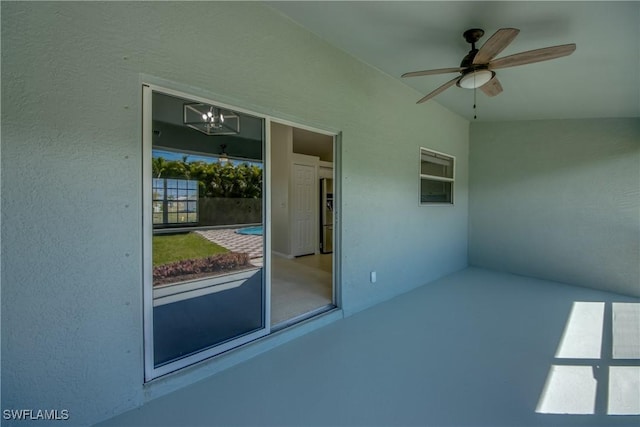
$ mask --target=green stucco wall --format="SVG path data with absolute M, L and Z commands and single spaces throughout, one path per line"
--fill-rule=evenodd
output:
M 640 296 L 640 120 L 636 118 L 621 119 L 555 120 L 488 123 L 474 123 L 471 128 L 470 171 L 470 234 L 469 261 L 472 265 L 629 295 Z
M 279 118 L 342 133 L 341 157 L 342 211 L 342 301 L 346 316 L 467 266 L 467 182 L 468 122 L 434 103 L 416 106 L 417 92 L 332 47 L 264 5 L 252 3 L 192 2 L 67 2 L 2 2 L 2 268 L 2 408 L 69 409 L 72 420 L 64 425 L 88 425 L 137 406 L 153 395 L 153 387 L 143 386 L 142 226 L 141 75 L 171 82 L 189 92 Z M 446 207 L 419 207 L 418 202 L 419 146 L 457 156 L 456 205 Z M 214 361 L 191 370 L 183 385 L 198 380 Z M 368 282 L 369 271 L 377 270 L 378 280 L 374 286 Z

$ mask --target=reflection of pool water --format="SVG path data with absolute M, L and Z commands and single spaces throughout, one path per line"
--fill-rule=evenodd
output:
M 261 226 L 255 226 L 253 227 L 248 227 L 236 230 L 235 233 L 245 235 L 262 235 L 263 233 L 263 227 Z

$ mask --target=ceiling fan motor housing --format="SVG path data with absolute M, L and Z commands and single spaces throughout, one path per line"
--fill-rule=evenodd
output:
M 467 43 L 470 43 L 472 48 L 469 52 L 463 59 L 460 66 L 464 68 L 469 67 L 473 64 L 473 61 L 479 50 L 475 47 L 475 43 L 484 35 L 484 30 L 476 28 L 467 30 L 462 34 Z
M 474 46 L 484 34 L 484 30 L 477 28 L 464 31 L 463 36 L 465 40 L 472 45 L 472 49 L 469 52 L 463 59 L 460 65 L 461 68 L 466 68 L 462 72 L 462 76 L 456 83 L 457 86 L 462 88 L 473 89 L 483 86 L 495 76 L 495 72 L 489 70 L 486 65 L 474 65 L 473 62 L 479 50 Z
M 478 52 L 478 49 L 472 49 L 463 59 L 461 62 L 460 67 L 465 68 L 470 67 L 473 65 L 473 61 L 475 57 Z

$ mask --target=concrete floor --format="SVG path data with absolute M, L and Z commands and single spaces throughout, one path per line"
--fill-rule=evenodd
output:
M 640 347 L 633 323 L 619 324 L 611 315 L 612 304 L 632 303 L 624 307 L 638 308 L 638 299 L 550 282 L 470 268 L 442 279 L 315 331 L 192 385 L 100 424 L 106 426 L 493 426 L 634 426 L 640 425 L 640 410 L 635 407 L 635 399 L 640 397 L 640 387 L 635 385 L 640 367 L 640 360 L 634 356 Z M 600 303 L 604 310 L 600 325 L 591 318 L 582 325 L 572 325 L 578 303 Z M 578 330 L 578 343 L 597 337 L 599 329 L 601 338 L 599 353 L 580 357 L 580 345 L 568 351 L 572 358 L 560 357 Z M 550 375 L 559 367 L 578 366 L 594 374 L 588 378 L 568 378 L 564 386 L 561 376 Z M 625 408 L 630 415 L 610 415 L 612 408 Z M 624 375 L 608 375 L 625 366 Z M 626 359 L 614 357 L 622 349 Z M 539 413 L 556 411 L 582 414 Z

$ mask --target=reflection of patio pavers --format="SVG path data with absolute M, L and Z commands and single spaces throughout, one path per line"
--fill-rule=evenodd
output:
M 243 235 L 235 233 L 235 229 L 217 229 L 215 230 L 200 230 L 196 232 L 210 241 L 224 247 L 233 252 L 248 253 L 250 259 L 263 257 L 262 242 L 262 235 Z

